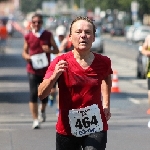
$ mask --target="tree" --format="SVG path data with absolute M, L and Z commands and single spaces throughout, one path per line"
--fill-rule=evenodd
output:
M 139 3 L 139 17 L 142 18 L 143 18 L 143 15 L 146 14 L 150 14 L 150 5 L 149 0 L 137 0 Z
M 21 0 L 21 11 L 26 14 L 26 13 L 36 11 L 36 10 L 41 8 L 42 4 L 42 2 L 45 0 Z
M 129 13 L 131 13 L 131 2 L 134 1 L 134 0 L 74 0 L 74 4 L 75 4 L 80 8 L 81 3 L 85 2 L 84 3 L 84 7 L 86 10 L 90 10 L 94 11 L 95 7 L 100 7 L 101 10 L 105 10 L 109 9 L 113 10 L 116 9 L 120 11 L 125 11 Z M 36 11 L 37 9 L 42 7 L 42 2 L 46 0 L 20 0 L 21 4 L 21 8 L 22 12 L 27 13 L 32 11 Z M 142 18 L 144 14 L 150 14 L 150 5 L 149 0 L 135 0 L 135 1 L 139 2 L 139 13 L 140 18 Z M 71 7 L 71 1 L 67 0 L 63 0 L 69 5 L 67 6 Z M 9 1 L 7 0 L 0 0 L 0 2 L 3 1 Z M 59 0 L 55 0 L 56 3 Z
M 10 0 L 0 0 L 0 2 L 8 1 Z

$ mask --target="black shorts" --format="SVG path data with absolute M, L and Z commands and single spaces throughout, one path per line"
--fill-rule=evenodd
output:
M 86 150 L 105 150 L 107 141 L 107 131 L 102 131 L 100 132 L 94 133 L 87 136 L 81 137 L 70 136 L 64 135 L 57 133 L 56 134 L 56 150 L 83 150 L 81 149 Z
M 30 92 L 30 102 L 37 103 L 38 101 L 38 88 L 39 84 L 43 81 L 43 78 L 44 77 L 40 76 L 34 74 L 28 73 L 29 82 Z M 43 99 L 42 102 L 43 104 L 44 102 L 44 104 L 48 102 L 48 97 L 47 97 Z
M 147 78 L 148 90 L 150 90 L 150 77 Z
M 55 85 L 54 83 L 53 88 L 57 88 L 56 87 L 57 82 L 55 82 Z

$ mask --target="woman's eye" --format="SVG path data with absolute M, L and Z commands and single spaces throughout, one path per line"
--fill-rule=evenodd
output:
M 87 31 L 86 34 L 90 34 L 90 31 Z

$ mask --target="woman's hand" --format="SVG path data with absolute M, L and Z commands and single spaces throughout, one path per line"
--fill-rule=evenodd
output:
M 50 51 L 50 49 L 48 45 L 42 45 L 42 48 L 45 53 L 49 53 Z
M 30 62 L 31 60 L 31 58 L 29 54 L 28 54 L 24 57 L 27 62 Z
M 107 121 L 110 119 L 111 115 L 110 110 L 108 108 L 104 108 L 104 113 Z
M 56 64 L 55 69 L 53 75 L 57 77 L 58 78 L 62 73 L 66 71 L 66 67 L 67 69 L 68 67 L 67 61 L 63 60 L 60 61 Z

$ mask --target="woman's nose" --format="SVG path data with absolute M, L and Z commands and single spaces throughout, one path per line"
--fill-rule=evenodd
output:
M 82 32 L 81 35 L 81 37 L 85 37 L 86 36 L 85 32 Z

